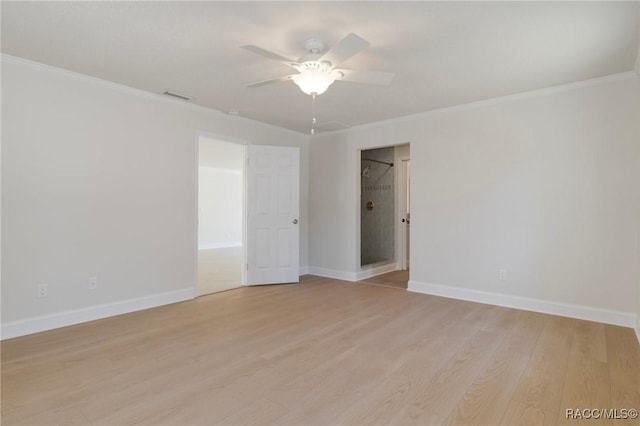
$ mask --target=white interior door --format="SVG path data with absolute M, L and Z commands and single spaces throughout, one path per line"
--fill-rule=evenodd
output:
M 299 148 L 256 145 L 249 145 L 248 150 L 247 225 L 247 284 L 251 285 L 299 282 Z

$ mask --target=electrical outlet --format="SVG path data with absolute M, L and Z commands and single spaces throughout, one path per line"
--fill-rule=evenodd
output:
M 44 298 L 48 296 L 48 284 L 44 283 L 41 283 L 37 285 L 37 297 L 40 298 Z
M 97 277 L 93 276 L 94 277 L 89 277 L 87 283 L 87 288 L 91 290 L 95 290 L 97 287 Z
M 499 280 L 504 281 L 508 280 L 507 279 L 507 270 L 505 269 L 500 269 L 499 272 Z

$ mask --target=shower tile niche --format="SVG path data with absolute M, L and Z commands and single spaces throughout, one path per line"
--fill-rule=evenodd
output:
M 394 170 L 393 166 L 394 156 L 394 147 L 366 150 L 361 151 L 361 266 L 393 261 L 395 252 L 394 245 L 394 203 L 395 197 Z

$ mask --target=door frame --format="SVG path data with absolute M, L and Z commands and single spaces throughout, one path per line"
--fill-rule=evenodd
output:
M 223 142 L 243 145 L 245 149 L 242 174 L 243 180 L 242 209 L 242 257 L 241 261 L 243 266 L 241 270 L 241 286 L 247 285 L 247 216 L 247 174 L 248 146 L 253 144 L 249 141 L 230 137 L 206 131 L 198 130 L 194 138 L 194 172 L 192 177 L 194 185 L 194 228 L 193 232 L 194 238 L 194 280 L 193 284 L 194 292 L 194 297 L 199 297 L 198 270 L 198 262 L 199 258 L 198 251 L 198 243 L 199 237 L 198 233 L 199 221 L 199 211 L 198 213 L 199 199 L 198 195 L 199 191 L 199 145 L 200 139 L 204 137 L 217 140 Z
M 354 174 L 356 190 L 353 202 L 355 217 L 354 225 L 355 237 L 355 247 L 351 248 L 355 251 L 355 272 L 352 279 L 356 281 L 398 269 L 398 235 L 400 218 L 399 214 L 398 199 L 398 193 L 399 169 L 396 165 L 400 158 L 410 159 L 411 153 L 409 153 L 409 157 L 404 156 L 394 155 L 394 177 L 395 181 L 394 212 L 394 218 L 396 225 L 394 228 L 394 243 L 396 246 L 394 249 L 394 258 L 387 264 L 382 265 L 378 267 L 361 266 L 361 175 L 362 171 L 361 166 L 361 161 L 362 151 L 383 148 L 393 148 L 407 145 L 411 149 L 412 141 L 406 141 L 389 144 L 365 146 L 359 146 L 350 153 L 355 156 L 351 160 L 354 165 Z M 411 244 L 411 238 L 409 238 L 409 244 Z
M 407 191 L 407 185 L 410 180 L 410 167 L 409 162 L 411 161 L 410 156 L 398 156 L 396 160 L 398 165 L 398 178 L 396 188 L 397 192 L 396 207 L 396 267 L 399 270 L 407 270 L 409 267 L 409 257 L 410 249 L 407 251 L 407 224 L 401 221 L 405 215 L 405 207 L 407 203 L 407 197 L 410 204 L 411 198 Z M 411 242 L 409 235 L 409 247 Z

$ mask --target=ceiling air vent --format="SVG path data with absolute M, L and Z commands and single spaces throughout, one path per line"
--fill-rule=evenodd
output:
M 168 90 L 166 92 L 165 90 L 162 94 L 186 101 L 190 101 L 192 98 L 187 96 L 178 94 Z

